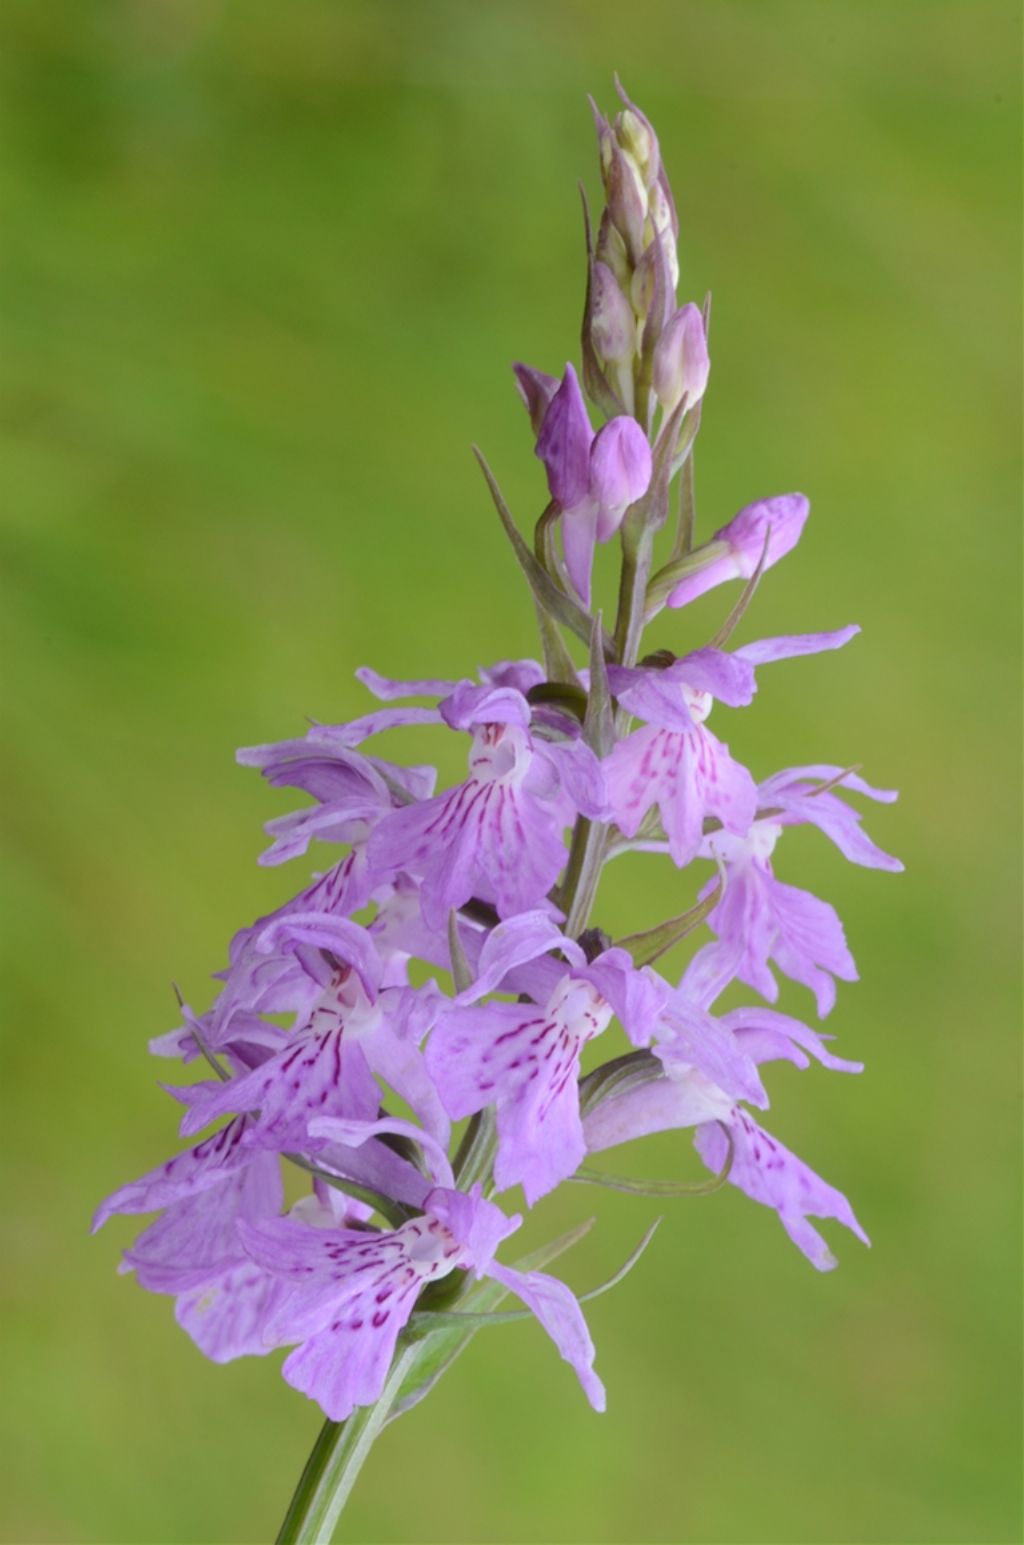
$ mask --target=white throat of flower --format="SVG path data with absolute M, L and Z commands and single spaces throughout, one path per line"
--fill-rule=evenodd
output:
M 371 1035 L 379 1026 L 382 1016 L 380 1005 L 370 1001 L 357 973 L 349 967 L 344 967 L 336 973 L 324 988 L 310 1016 L 309 1027 L 316 1031 L 341 1022 L 346 1039 L 359 1040 Z
M 612 1007 L 592 983 L 567 974 L 557 985 L 546 1006 L 545 1015 L 576 1038 L 586 1042 L 599 1034 L 608 1026 L 613 1015 Z
M 680 687 L 681 696 L 694 722 L 700 724 L 706 720 L 714 704 L 714 699 L 710 692 L 692 687 L 684 683 Z
M 464 1251 L 446 1226 L 428 1214 L 402 1226 L 400 1230 L 405 1257 L 412 1269 L 423 1279 L 445 1276 L 458 1265 Z
M 768 866 L 777 841 L 784 829 L 779 823 L 770 821 L 755 821 L 746 836 L 739 836 L 722 829 L 708 834 L 704 841 L 708 856 L 733 865 L 743 865 L 754 863 L 762 867 Z
M 526 777 L 532 758 L 532 749 L 528 731 L 516 725 L 492 723 L 479 726 L 475 732 L 469 759 L 470 778 L 477 783 L 498 783 L 517 788 Z

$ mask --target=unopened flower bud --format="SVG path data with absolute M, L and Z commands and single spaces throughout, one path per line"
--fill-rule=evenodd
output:
M 794 493 L 762 500 L 744 508 L 725 526 L 715 532 L 706 549 L 712 561 L 681 580 L 669 594 L 667 604 L 672 608 L 682 607 L 721 583 L 737 578 L 750 579 L 764 554 L 764 569 L 772 567 L 797 544 L 809 512 L 809 504 L 805 495 Z
M 649 202 L 649 219 L 653 234 L 652 239 L 660 239 L 673 289 L 678 285 L 679 275 L 676 222 L 672 206 L 661 184 L 657 183 L 651 191 Z
M 598 540 L 607 540 L 617 527 L 626 509 L 647 491 L 652 476 L 652 455 L 647 438 L 634 418 L 624 415 L 612 419 L 599 431 L 593 442 L 590 457 L 590 491 L 599 503 Z
M 624 363 L 633 359 L 636 343 L 636 326 L 632 306 L 623 293 L 611 269 L 599 261 L 594 264 L 591 286 L 589 324 L 592 341 L 599 358 L 606 363 Z
M 534 453 L 545 463 L 550 493 L 564 510 L 574 509 L 587 498 L 590 480 L 590 450 L 594 436 L 576 374 L 571 364 L 567 364 L 564 376 L 551 400 Z
M 619 144 L 637 165 L 646 187 L 650 188 L 657 179 L 659 156 L 657 141 L 650 127 L 635 110 L 627 108 L 615 119 L 615 133 Z
M 623 239 L 614 225 L 607 207 L 603 212 L 596 242 L 596 259 L 610 269 L 624 291 L 628 290 L 632 269 Z
M 620 149 L 615 150 L 606 179 L 608 206 L 612 221 L 624 240 L 630 260 L 635 264 L 641 256 L 644 245 L 644 226 L 648 209 L 647 193 L 635 162 Z
M 659 401 L 667 413 L 673 412 L 685 392 L 690 410 L 704 396 L 710 368 L 702 315 L 696 304 L 689 303 L 674 313 L 663 332 L 654 353 L 653 370 L 653 386 Z

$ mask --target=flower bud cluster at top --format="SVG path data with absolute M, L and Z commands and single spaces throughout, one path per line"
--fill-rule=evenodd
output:
M 591 1156 L 658 1131 L 688 1129 L 711 1176 L 775 1211 L 788 1236 L 819 1270 L 835 1263 L 812 1218 L 834 1219 L 867 1242 L 848 1201 L 759 1125 L 768 1100 L 761 1069 L 774 1060 L 851 1072 L 861 1066 L 834 1054 L 824 1033 L 776 1009 L 779 973 L 809 990 L 821 1018 L 857 971 L 833 907 L 774 874 L 775 851 L 791 825 L 815 825 L 853 863 L 894 871 L 902 866 L 869 839 L 845 794 L 892 800 L 843 765 L 815 762 L 757 777 L 733 757 L 711 723 L 753 701 L 760 666 L 845 646 L 857 627 L 726 646 L 763 575 L 798 543 L 809 509 L 794 493 L 753 502 L 695 547 L 692 463 L 709 368 L 705 310 L 677 303 L 679 226 L 657 139 L 646 117 L 627 98 L 612 121 L 596 113 L 604 205 L 589 251 L 581 362 L 583 387 L 604 421 L 595 431 L 576 371 L 514 367 L 550 496 L 528 544 L 483 461 L 490 492 L 537 610 L 542 659 L 500 660 L 471 678 L 395 680 L 364 666 L 356 676 L 381 705 L 342 725 L 315 724 L 301 737 L 241 750 L 238 760 L 311 801 L 268 824 L 267 864 L 303 857 L 315 842 L 329 857 L 290 901 L 235 935 L 214 1002 L 150 1044 L 157 1055 L 197 1066 L 207 1076 L 173 1087 L 189 1147 L 107 1199 L 96 1214 L 159 1213 L 123 1257 L 144 1287 L 175 1296 L 178 1323 L 216 1362 L 291 1346 L 283 1375 L 336 1421 L 379 1400 L 398 1348 L 430 1341 L 437 1314 L 483 1312 L 509 1293 L 538 1319 L 598 1410 L 605 1400 L 580 1302 L 533 1261 L 502 1265 L 497 1252 L 521 1221 L 494 1198 L 519 1187 L 528 1207 L 573 1178 L 621 1183 L 588 1167 Z M 596 903 L 605 866 L 632 849 L 679 872 L 678 915 L 616 941 L 603 932 Z M 744 586 L 714 638 L 642 656 L 645 623 L 735 580 Z M 440 791 L 434 768 L 388 761 L 366 746 L 379 732 L 413 726 L 464 741 L 466 776 Z M 591 602 L 595 545 L 619 539 L 623 558 L 613 625 Z M 305 1174 L 309 1193 L 285 1209 L 282 1164 Z M 679 977 L 655 965 L 690 937 L 697 946 Z M 653 558 L 679 483 L 679 520 L 658 568 Z M 745 987 L 745 1006 L 715 1010 L 730 984 Z M 405 1396 L 411 1404 L 436 1375 L 436 1359 Z
M 594 107 L 606 201 L 589 258 L 589 278 L 584 334 L 583 362 L 585 386 L 593 400 L 608 411 L 634 414 L 646 429 L 656 405 L 672 413 L 686 394 L 688 408 L 695 411 L 706 386 L 709 366 L 705 334 L 705 319 L 694 303 L 678 308 L 674 300 L 679 279 L 678 217 L 655 131 L 641 111 L 629 101 L 610 122 Z

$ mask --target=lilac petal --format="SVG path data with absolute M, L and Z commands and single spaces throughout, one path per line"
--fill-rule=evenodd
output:
M 549 406 L 560 385 L 558 379 L 533 367 L 517 362 L 512 367 L 515 375 L 519 392 L 530 416 L 531 424 L 535 436 L 539 435 Z
M 535 1004 L 492 1003 L 456 1010 L 440 1019 L 427 1046 L 427 1063 L 449 1115 L 456 1120 L 492 1105 L 496 1108 L 499 1142 L 495 1176 L 499 1191 L 522 1182 L 529 1205 L 574 1172 L 585 1152 L 580 1125 L 577 1079 L 586 1026 Z
M 867 1245 L 871 1244 L 845 1197 L 815 1174 L 803 1162 L 760 1128 L 745 1112 L 737 1109 L 731 1128 L 733 1158 L 728 1180 L 754 1200 L 775 1210 L 791 1239 L 818 1270 L 830 1270 L 837 1264 L 820 1233 L 806 1220 L 810 1217 L 837 1219 Z M 728 1141 L 719 1124 L 700 1127 L 695 1136 L 695 1146 L 709 1169 L 720 1173 L 728 1154 Z
M 445 1148 L 450 1138 L 450 1124 L 435 1086 L 428 1073 L 424 1057 L 417 1044 L 398 1035 L 390 1023 L 384 1022 L 375 1030 L 369 1050 L 372 1069 L 401 1099 L 413 1112 L 426 1131 Z
M 672 608 L 682 607 L 721 583 L 736 578 L 750 578 L 756 569 L 770 531 L 764 568 L 770 568 L 796 545 L 809 512 L 808 500 L 802 494 L 788 494 L 755 503 L 741 510 L 732 521 L 715 533 L 711 541 L 728 543 L 729 551 L 700 571 L 683 579 L 668 596 L 667 605 Z
M 412 1314 L 419 1283 L 397 1296 L 385 1307 L 376 1308 L 361 1302 L 338 1309 L 337 1317 L 322 1330 L 310 1336 L 287 1357 L 281 1369 L 286 1382 L 315 1401 L 329 1421 L 344 1422 L 356 1407 L 371 1405 L 379 1398 L 387 1378 L 399 1334 Z
M 785 635 L 758 641 L 742 646 L 735 651 L 735 656 L 755 666 L 794 657 L 816 654 L 842 647 L 861 631 L 860 625 L 850 625 L 837 631 L 798 635 Z
M 856 968 L 845 941 L 841 922 L 831 906 L 807 892 L 779 882 L 768 871 L 753 863 L 729 867 L 729 878 L 721 901 L 709 916 L 708 924 L 726 946 L 738 951 L 736 975 L 772 1003 L 776 998 L 778 989 L 767 963 L 773 959 L 786 975 L 810 988 L 816 996 L 819 1015 L 823 1018 L 835 1004 L 835 977 L 849 981 L 857 980 Z
M 376 1232 L 350 1228 L 318 1228 L 292 1216 L 263 1220 L 257 1224 L 240 1223 L 239 1233 L 246 1254 L 267 1270 L 298 1285 L 315 1287 L 328 1286 L 337 1293 L 355 1294 L 363 1290 L 368 1280 L 381 1270 L 390 1270 L 405 1254 L 401 1231 Z M 296 1314 L 301 1314 L 304 1328 L 318 1322 L 306 1307 L 295 1305 Z
M 862 866 L 898 873 L 904 870 L 903 862 L 879 847 L 861 828 L 861 815 L 829 791 L 818 795 L 797 801 L 786 800 L 778 819 L 782 825 L 807 823 L 815 825 L 832 840 L 843 855 L 852 862 Z
M 700 948 L 689 963 L 680 982 L 680 992 L 687 1001 L 707 1011 L 728 985 L 737 978 L 742 960 L 742 946 L 733 942 L 725 943 L 719 940 L 714 940 Z M 700 895 L 701 901 L 718 881 L 712 880 Z
M 780 813 L 775 817 L 781 825 L 814 824 L 828 836 L 849 860 L 863 866 L 901 873 L 904 867 L 901 861 L 881 849 L 861 828 L 862 815 L 830 790 L 821 791 L 821 785 L 806 781 L 802 774 L 826 774 L 830 769 L 795 769 L 775 775 L 760 786 L 761 805 L 776 808 Z M 848 787 L 887 803 L 896 797 L 894 791 L 875 790 L 853 774 L 848 774 L 839 787 Z M 837 777 L 842 769 L 831 769 L 831 777 Z
M 443 679 L 428 679 L 406 680 L 385 677 L 369 667 L 363 666 L 354 671 L 356 678 L 379 700 L 388 701 L 408 697 L 419 696 L 444 697 L 454 689 L 457 683 Z
M 451 906 L 460 905 L 472 895 L 493 902 L 502 918 L 536 906 L 553 884 L 564 858 L 560 827 L 546 807 L 530 800 L 524 793 L 492 783 L 478 806 L 479 820 L 475 830 L 467 821 L 459 835 L 472 853 L 471 867 L 464 862 L 462 845 L 455 846 L 438 868 L 436 882 L 429 874 L 425 879 L 422 898 L 425 921 L 439 924 Z M 458 902 L 449 888 L 450 878 L 459 880 Z
M 662 671 L 639 668 L 609 667 L 609 685 L 624 709 L 650 726 L 686 733 L 696 722 L 682 691 L 677 667 Z
M 450 1161 L 442 1144 L 426 1130 L 399 1118 L 392 1117 L 369 1120 L 348 1120 L 318 1115 L 309 1121 L 309 1132 L 311 1136 L 335 1142 L 347 1147 L 358 1147 L 373 1138 L 387 1134 L 401 1135 L 409 1138 L 417 1144 L 429 1160 L 434 1179 L 443 1186 L 450 1186 L 454 1184 Z
M 598 508 L 593 502 L 585 501 L 562 515 L 562 537 L 566 567 L 570 579 L 583 605 L 590 606 L 591 575 L 594 551 L 598 536 Z
M 479 668 L 478 673 L 482 682 L 495 688 L 509 688 L 525 695 L 532 689 L 546 680 L 546 671 L 540 663 L 530 658 L 498 662 L 492 666 Z
M 497 989 L 510 970 L 547 952 L 565 947 L 575 948 L 571 941 L 567 941 L 548 913 L 535 909 L 503 921 L 489 932 L 480 951 L 476 977 L 472 985 L 454 1000 L 460 1004 L 472 1002 Z
M 523 693 L 509 686 L 476 685 L 468 680 L 459 683 L 440 706 L 441 717 L 450 728 L 458 730 L 471 730 L 482 724 L 511 724 L 526 730 L 530 719 L 530 710 Z
M 263 830 L 273 839 L 271 845 L 257 860 L 263 866 L 275 866 L 305 854 L 313 841 L 338 844 L 351 842 L 366 831 L 391 805 L 367 805 L 359 812 L 348 806 L 341 810 L 328 803 L 294 811 L 266 822 Z M 356 906 L 366 904 L 364 897 Z
M 709 693 L 716 699 L 732 707 L 746 706 L 752 702 L 756 689 L 755 674 L 742 650 L 731 653 L 708 647 L 687 654 L 669 668 L 668 673 L 676 676 L 692 688 Z
M 348 802 L 360 807 L 374 801 L 384 804 L 390 802 L 387 786 L 371 759 L 347 745 L 331 727 L 314 725 L 304 737 L 274 743 L 241 748 L 235 753 L 239 765 L 258 768 L 273 786 L 299 787 L 321 801 Z
M 587 497 L 590 477 L 590 449 L 593 433 L 575 371 L 571 364 L 567 364 L 563 380 L 550 402 L 536 446 L 536 455 L 545 463 L 550 493 L 564 511 L 573 509 Z
M 274 864 L 304 852 L 313 838 L 328 841 L 353 841 L 364 837 L 371 826 L 396 803 L 390 787 L 396 785 L 414 798 L 429 797 L 437 775 L 433 769 L 399 767 L 364 755 L 345 746 L 330 727 L 316 726 L 303 739 L 243 749 L 236 754 L 241 764 L 257 766 L 274 786 L 295 786 L 314 796 L 322 808 L 296 812 L 267 823 L 267 830 L 276 840 L 260 862 Z
M 541 955 L 535 959 L 513 968 L 509 973 L 504 985 L 505 991 L 522 995 L 536 1004 L 548 1003 L 560 983 L 565 980 L 565 964 L 551 955 Z M 562 952 L 574 967 L 585 963 L 585 957 L 576 942 L 567 938 L 561 948 Z M 558 921 L 565 922 L 560 914 L 555 914 Z
M 573 974 L 591 982 L 611 1006 L 618 1020 L 635 1046 L 649 1045 L 670 995 L 669 986 L 650 969 L 638 970 L 625 949 L 612 948 L 605 951 L 588 966 L 576 967 Z
M 214 1274 L 246 1258 L 237 1233 L 238 1220 L 254 1221 L 276 1216 L 283 1202 L 280 1163 L 277 1154 L 248 1154 L 246 1167 L 225 1173 L 220 1184 L 171 1204 L 136 1240 L 123 1256 L 128 1267 L 135 1271 L 141 1284 L 150 1291 L 177 1293 L 200 1284 Z
M 600 510 L 597 528 L 597 540 L 607 541 L 617 530 L 626 509 L 645 494 L 651 481 L 652 469 L 651 449 L 647 438 L 637 421 L 629 415 L 612 418 L 597 434 L 590 448 L 590 491 Z
M 659 801 L 664 786 L 667 799 L 671 798 L 675 765 L 674 747 L 665 743 L 667 733 L 649 726 L 636 731 L 617 743 L 604 765 L 610 808 L 614 821 L 627 838 L 635 837 L 648 810 Z
M 700 724 L 683 733 L 649 727 L 642 728 L 618 743 L 604 764 L 610 807 L 616 822 L 627 838 L 635 835 L 647 810 L 657 803 L 668 840 L 670 854 L 679 868 L 687 865 L 700 849 L 705 816 L 716 814 L 728 830 L 745 835 L 754 819 L 757 807 L 757 789 L 749 772 L 731 758 L 726 747 Z
M 593 1371 L 595 1351 L 582 1311 L 575 1297 L 564 1283 L 544 1273 L 532 1272 L 523 1273 L 493 1262 L 486 1273 L 521 1299 L 534 1314 L 557 1347 L 561 1355 L 574 1369 L 593 1409 L 600 1412 L 606 1409 L 606 1398 L 603 1384 Z
M 144 1213 L 166 1207 L 220 1184 L 227 1174 L 251 1163 L 251 1155 L 242 1144 L 249 1122 L 240 1118 L 232 1122 L 188 1151 L 179 1154 L 137 1180 L 122 1187 L 105 1200 L 95 1212 L 91 1232 L 96 1232 L 114 1213 Z
M 590 747 L 580 740 L 536 743 L 537 758 L 547 761 L 555 770 L 559 781 L 576 811 L 592 820 L 601 820 L 607 816 L 607 795 L 602 765 Z
M 327 952 L 354 970 L 371 1002 L 375 1000 L 381 975 L 382 965 L 374 940 L 364 927 L 347 919 L 320 912 L 295 912 L 282 915 L 260 932 L 255 941 L 256 947 L 262 954 L 272 954 L 275 950 L 288 949 L 305 944 L 317 950 Z
M 440 1187 L 431 1192 L 425 1202 L 425 1209 L 443 1224 L 464 1249 L 474 1274 L 478 1277 L 486 1273 L 501 1242 L 521 1227 L 521 1214 L 507 1216 L 497 1205 L 483 1197 L 481 1184 L 477 1181 L 468 1193 Z
M 733 1103 L 721 1090 L 695 1068 L 681 1069 L 677 1072 L 626 1090 L 602 1101 L 583 1118 L 584 1135 L 588 1153 L 596 1153 L 659 1132 L 690 1127 L 730 1117 Z
M 177 1322 L 211 1361 L 222 1364 L 244 1356 L 263 1356 L 273 1349 L 266 1337 L 267 1324 L 283 1305 L 290 1291 L 289 1287 L 250 1261 L 244 1260 L 185 1292 L 176 1299 L 175 1316 Z
M 369 862 L 382 872 L 413 871 L 423 874 L 422 914 L 430 929 L 443 929 L 450 910 L 459 907 L 473 895 L 475 872 L 473 835 L 469 823 L 477 807 L 487 799 L 485 786 L 467 783 L 425 802 L 393 812 L 376 827 L 370 841 Z
M 339 739 L 343 744 L 355 747 L 375 735 L 395 729 L 416 726 L 437 724 L 442 721 L 436 708 L 407 706 L 403 707 L 377 710 L 337 727 Z
M 665 1012 L 655 1052 L 670 1073 L 682 1067 L 696 1069 L 709 1081 L 733 1100 L 742 1099 L 761 1108 L 766 1108 L 769 1102 L 755 1064 L 727 1025 L 675 994 Z
M 317 1149 L 316 1158 L 318 1165 L 338 1176 L 375 1191 L 407 1206 L 421 1209 L 432 1184 L 417 1167 L 380 1142 L 368 1142 L 357 1148 L 334 1145 Z
M 834 977 L 847 981 L 857 981 L 856 967 L 846 944 L 840 920 L 831 906 L 805 891 L 774 881 L 773 886 L 773 909 L 779 935 L 771 952 L 781 970 L 792 979 L 805 985 L 815 994 L 819 1015 L 824 1018 L 834 1005 L 836 993 Z
M 863 1063 L 837 1057 L 828 1050 L 821 1035 L 801 1022 L 770 1009 L 755 1006 L 737 1009 L 721 1017 L 721 1023 L 733 1032 L 745 1053 L 756 1063 L 778 1059 L 788 1060 L 803 1068 L 809 1065 L 808 1052 L 825 1067 L 837 1071 L 856 1073 L 863 1071 Z
M 495 1185 L 499 1191 L 521 1184 L 528 1207 L 533 1207 L 542 1196 L 547 1195 L 577 1170 L 587 1153 L 580 1116 L 578 1088 L 579 1048 L 573 1054 L 568 1050 L 561 1051 L 565 1061 L 560 1072 L 552 1076 L 544 1069 L 533 1084 L 527 1083 L 519 1097 L 499 1104 L 497 1112 L 498 1150 L 494 1166 Z M 557 1069 L 559 1061 L 557 1054 L 552 1064 Z
M 239 1233 L 248 1252 L 260 1266 L 291 1281 L 295 1287 L 265 1332 L 277 1344 L 302 1343 L 283 1365 L 286 1380 L 315 1399 L 332 1420 L 343 1420 L 355 1406 L 375 1401 L 387 1375 L 398 1334 L 407 1321 L 422 1286 L 459 1266 L 465 1252 L 440 1219 L 428 1213 L 389 1233 L 377 1234 L 344 1229 L 313 1229 L 286 1219 L 254 1226 L 239 1224 Z
M 232 1112 L 259 1111 L 258 1117 L 245 1134 L 246 1143 L 283 1150 L 305 1145 L 308 1121 L 314 1116 L 335 1114 L 343 1118 L 372 1119 L 379 1106 L 379 1090 L 370 1073 L 362 1047 L 346 1038 L 340 1024 L 326 1030 L 304 1033 L 292 1039 L 286 1049 L 250 1073 L 218 1086 L 208 1098 L 191 1108 L 182 1122 L 182 1133 L 189 1136 L 220 1116 Z
M 536 908 L 556 880 L 566 858 L 562 837 L 564 822 L 556 808 L 532 797 L 526 789 L 503 782 L 471 780 L 435 799 L 391 814 L 376 828 L 370 843 L 370 861 L 382 870 L 402 869 L 423 875 L 422 913 L 429 928 L 445 929 L 449 911 L 460 907 L 473 895 L 494 903 L 503 918 Z
M 469 1008 L 457 1009 L 439 1019 L 426 1049 L 427 1065 L 447 1111 L 455 1121 L 493 1104 L 518 1097 L 538 1066 L 537 1047 L 547 1050 L 546 1022 L 543 1012 L 533 1005 L 494 1002 Z
M 752 700 L 757 687 L 753 667 L 746 661 L 711 647 L 693 652 L 663 669 L 610 667 L 608 672 L 610 685 L 624 707 L 650 724 L 665 728 L 686 730 L 696 721 L 681 687 L 706 693 L 730 706 L 747 706 Z
M 878 802 L 893 803 L 898 799 L 898 791 L 878 789 L 869 784 L 854 771 L 831 764 L 816 764 L 787 769 L 773 775 L 761 784 L 762 792 L 773 792 L 811 780 L 826 782 L 841 778 L 841 787 L 866 796 Z

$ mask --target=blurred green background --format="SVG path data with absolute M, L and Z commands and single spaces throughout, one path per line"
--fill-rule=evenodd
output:
M 196 0 L 81 5 L 8 0 L 0 14 L 0 361 L 5 751 L 4 1234 L 0 1536 L 21 1542 L 246 1542 L 271 1538 L 318 1425 L 318 1412 L 277 1378 L 275 1358 L 214 1368 L 174 1326 L 170 1304 L 113 1275 L 132 1219 L 86 1237 L 95 1201 L 174 1150 L 176 1121 L 145 1040 L 173 1024 L 172 977 L 201 1005 L 232 931 L 298 888 L 307 867 L 257 870 L 262 821 L 290 805 L 233 764 L 233 748 L 362 710 L 352 667 L 446 674 L 535 648 L 530 609 L 468 450 L 481 442 L 524 524 L 545 496 L 508 365 L 519 356 L 555 371 L 575 353 L 582 273 L 576 179 L 596 182 L 587 90 L 610 107 L 614 69 L 657 123 L 682 215 L 683 299 L 714 289 L 713 369 L 698 457 L 699 523 L 705 535 L 752 498 L 801 487 L 815 510 L 800 549 L 764 583 L 742 636 L 864 623 L 865 635 L 841 655 L 766 669 L 756 707 L 716 725 L 758 773 L 808 761 L 854 762 L 904 796 L 867 823 L 909 866 L 899 879 L 850 867 L 814 832 L 787 837 L 779 872 L 838 904 L 864 980 L 843 990 L 829 1026 L 865 1077 L 770 1069 L 771 1128 L 853 1199 L 874 1250 L 826 1226 L 842 1265 L 823 1279 L 795 1252 L 773 1216 L 733 1192 L 675 1204 L 641 1268 L 590 1312 L 611 1407 L 597 1419 L 534 1325 L 482 1335 L 431 1401 L 388 1433 L 364 1471 L 343 1537 L 388 1542 L 1006 1542 L 1020 1539 L 1018 792 L 1019 25 L 1017 4 L 969 0 L 674 0 L 664 3 L 218 3 Z M 659 1208 L 569 1188 L 529 1224 L 534 1240 L 596 1210 L 600 1224 L 564 1269 L 578 1289 L 610 1273 Z M 626 862 L 601 900 L 602 921 L 626 929 L 687 903 L 689 883 L 654 859 Z M 723 614 L 722 594 L 659 632 L 682 649 L 700 643 Z M 695 1173 L 686 1139 L 668 1138 L 638 1159 L 641 1173 Z M 781 1004 L 809 1016 L 810 998 L 793 988 Z

